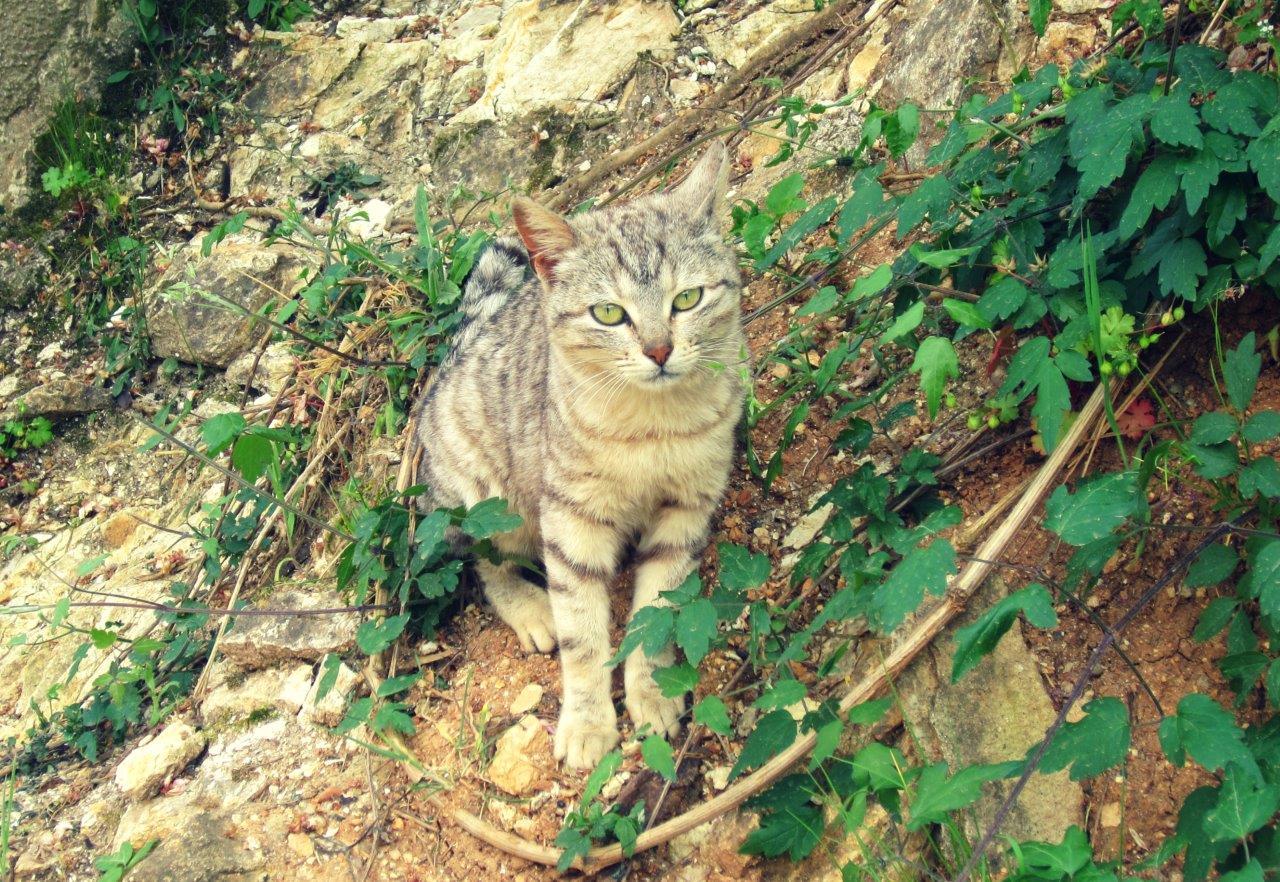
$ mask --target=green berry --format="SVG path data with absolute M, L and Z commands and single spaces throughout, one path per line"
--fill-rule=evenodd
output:
M 998 428 L 1000 424 L 1000 420 L 998 416 L 993 414 L 988 417 L 987 421 L 987 425 L 990 429 L 994 429 Z
M 1116 371 L 1121 378 L 1126 377 L 1131 373 L 1132 367 L 1130 363 L 1127 361 L 1119 364 Z
M 967 422 L 967 426 L 971 431 L 975 431 L 979 430 L 982 424 L 981 419 L 977 413 L 969 415 Z
M 1147 335 L 1143 335 L 1139 340 L 1139 345 L 1141 349 L 1146 349 L 1150 346 L 1152 342 L 1152 338 Z
M 1112 363 L 1106 360 L 1103 360 L 1100 365 L 1099 369 L 1102 376 L 1107 377 L 1111 376 L 1114 370 Z
M 1174 323 L 1174 316 L 1172 311 L 1165 311 L 1161 316 L 1160 322 L 1164 326 L 1168 326 Z
M 1181 306 L 1177 306 L 1172 310 L 1172 314 L 1175 321 L 1182 321 L 1185 317 L 1186 313 L 1185 308 Z

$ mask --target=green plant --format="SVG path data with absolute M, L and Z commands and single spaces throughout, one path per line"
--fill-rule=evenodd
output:
M 290 31 L 293 24 L 314 14 L 314 10 L 306 0 L 248 0 L 245 11 L 248 20 L 260 22 L 269 29 Z
M 50 443 L 53 439 L 52 425 L 46 417 L 37 417 L 25 420 L 20 417 L 0 423 L 0 457 L 13 458 L 20 451 L 37 449 Z
M 133 869 L 147 857 L 158 843 L 158 840 L 149 840 L 142 847 L 135 849 L 131 842 L 124 842 L 115 854 L 95 858 L 94 867 L 99 870 L 99 882 L 121 882 L 129 873 Z

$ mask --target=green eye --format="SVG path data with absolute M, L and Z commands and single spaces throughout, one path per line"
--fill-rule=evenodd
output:
M 600 323 L 607 326 L 615 326 L 621 324 L 627 317 L 625 310 L 617 304 L 605 302 L 593 305 L 590 309 L 592 316 Z
M 677 294 L 673 301 L 673 311 L 686 311 L 691 309 L 697 305 L 702 299 L 703 291 L 702 287 L 697 287 L 684 290 Z

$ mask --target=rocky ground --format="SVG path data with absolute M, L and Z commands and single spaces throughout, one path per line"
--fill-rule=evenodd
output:
M 0 314 L 0 420 L 19 413 L 55 421 L 56 443 L 6 462 L 0 475 L 0 604 L 53 609 L 61 599 L 124 596 L 148 603 L 169 600 L 170 582 L 200 557 L 201 506 L 222 496 L 225 480 L 170 445 L 146 446 L 161 403 L 185 399 L 193 407 L 176 436 L 193 443 L 198 419 L 247 407 L 260 409 L 319 363 L 281 339 L 256 356 L 263 330 L 238 313 L 172 294 L 184 285 L 205 288 L 251 312 L 298 289 L 316 265 L 315 253 L 244 230 L 202 256 L 199 235 L 237 208 L 279 209 L 292 201 L 318 229 L 345 217 L 349 234 L 373 243 L 401 237 L 420 183 L 437 207 L 463 211 L 478 198 L 561 187 L 701 102 L 766 44 L 815 16 L 811 3 L 730 0 L 484 3 L 387 0 L 347 3 L 287 32 L 244 32 L 224 63 L 245 88 L 224 129 L 187 164 L 140 166 L 131 198 L 137 212 L 154 212 L 166 244 L 148 274 L 146 309 L 153 356 L 176 365 L 115 397 L 102 388 L 105 353 L 74 345 L 64 330 L 17 308 Z M 343 695 L 362 689 L 353 615 L 241 621 L 222 643 L 199 693 L 90 764 L 64 757 L 46 774 L 20 782 L 14 805 L 16 876 L 23 879 L 98 879 L 93 858 L 156 839 L 160 844 L 127 878 L 141 880 L 549 878 L 556 874 L 473 841 L 427 804 L 430 793 L 521 835 L 550 844 L 581 790 L 582 777 L 555 767 L 549 745 L 560 694 L 556 658 L 526 656 L 490 613 L 471 603 L 431 641 L 402 647 L 398 665 L 430 672 L 411 694 L 417 733 L 410 742 L 432 786 L 413 785 L 400 766 L 329 730 L 344 716 Z M 1060 2 L 1045 38 L 1032 39 L 1018 4 L 977 0 L 877 0 L 845 14 L 842 29 L 867 29 L 795 86 L 811 101 L 862 95 L 819 121 L 815 148 L 856 140 L 868 101 L 946 108 L 970 82 L 1006 77 L 1024 63 L 1071 61 L 1103 41 L 1106 2 Z M 1040 737 L 1097 633 L 1084 618 L 1029 641 L 1016 628 L 961 686 L 948 686 L 945 640 L 902 679 L 894 735 L 909 756 L 967 764 L 1015 757 Z M 1134 862 L 1173 827 L 1176 799 L 1200 782 L 1189 768 L 1143 792 L 1127 791 L 1123 774 L 1083 788 L 1061 774 L 1035 779 L 1007 832 L 1056 841 L 1071 823 L 1089 827 L 1098 846 Z M 781 592 L 794 555 L 823 525 L 810 500 L 852 465 L 830 451 L 834 429 L 816 412 L 804 424 L 771 493 L 740 468 L 717 535 L 769 554 L 778 567 L 767 591 Z M 924 846 L 871 817 L 862 840 L 832 840 L 802 864 L 745 857 L 735 850 L 755 816 L 734 812 L 628 864 L 632 877 L 704 882 L 726 879 L 839 879 L 842 859 L 918 856 Z M 77 658 L 72 640 L 42 642 L 30 616 L 0 616 L 0 735 L 22 739 L 41 715 L 78 698 L 122 655 L 110 647 Z M 1179 648 L 1173 668 L 1163 630 L 1188 634 L 1205 599 L 1172 593 L 1137 627 L 1127 649 L 1167 705 L 1189 688 L 1219 690 L 1218 646 Z M 1017 437 L 954 473 L 944 487 L 973 523 L 1035 470 L 1042 458 Z M 327 546 L 286 579 L 255 572 L 242 596 L 273 608 L 342 607 L 332 573 L 334 549 Z M 678 810 L 724 788 L 736 741 L 703 742 L 684 765 L 665 811 Z M 734 196 L 754 198 L 809 157 L 768 169 L 778 142 L 762 130 L 735 139 Z M 1135 696 L 1134 777 L 1155 751 L 1154 714 L 1129 671 L 1118 663 L 1103 672 L 1099 690 Z M 86 631 L 107 626 L 132 639 L 155 629 L 153 609 L 74 607 L 64 620 Z M 34 294 L 49 282 L 39 252 L 14 243 L 1 257 L 7 289 Z M 941 454 L 966 438 L 962 426 L 903 420 L 878 458 L 925 438 Z M 1031 530 L 1018 541 L 1008 581 L 1062 566 L 1063 554 Z M 1185 356 L 1164 377 L 1187 407 L 1210 394 L 1207 364 Z M 981 369 L 990 353 L 970 340 L 959 398 L 973 405 L 999 384 Z M 1157 501 L 1172 519 L 1202 515 L 1211 503 L 1197 488 L 1173 483 Z M 1090 604 L 1122 603 L 1151 576 L 1121 568 Z M 866 638 L 819 691 L 834 694 L 880 651 Z M 607 792 L 653 799 L 633 750 Z M 785 310 L 751 325 L 751 347 L 760 358 L 788 328 Z M 346 656 L 334 690 L 317 702 L 318 662 L 329 652 Z M 400 447 L 383 438 L 357 460 L 393 475 Z M 748 287 L 747 309 L 776 297 L 775 283 L 758 279 Z M 757 428 L 756 446 L 772 451 L 783 428 L 776 419 Z M 703 689 L 720 685 L 735 659 L 711 659 Z M 370 181 L 334 197 L 336 176 L 358 172 Z M 756 396 L 768 403 L 782 374 L 765 371 Z M 634 167 L 602 182 L 597 199 L 623 187 Z M 1280 399 L 1273 371 L 1261 394 Z M 1154 551 L 1176 556 L 1181 536 Z M 909 153 L 902 171 L 917 171 L 921 156 Z M 1240 334 L 1254 321 L 1243 304 Z

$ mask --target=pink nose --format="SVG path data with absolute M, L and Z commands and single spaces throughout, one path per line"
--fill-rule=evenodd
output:
M 661 343 L 648 346 L 643 349 L 643 354 L 660 366 L 665 365 L 672 351 L 672 346 L 668 343 Z

